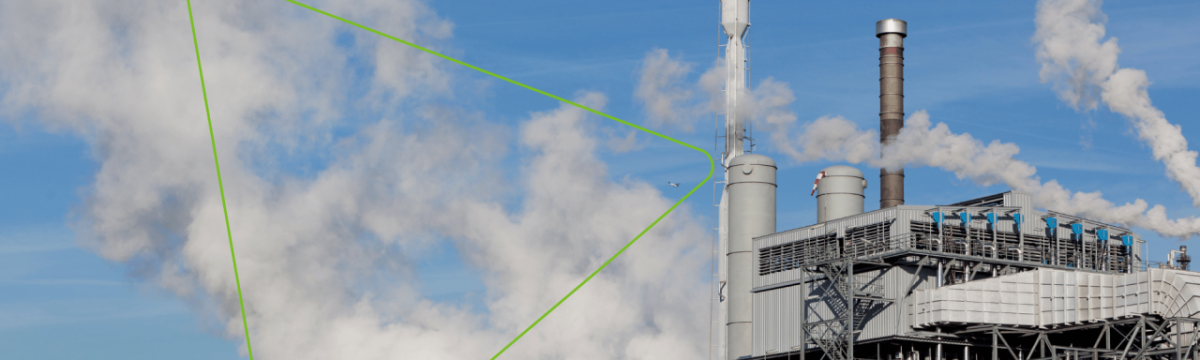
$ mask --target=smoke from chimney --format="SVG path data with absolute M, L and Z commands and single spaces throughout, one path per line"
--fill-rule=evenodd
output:
M 1072 192 L 1054 180 L 1041 181 L 1035 167 L 1014 157 L 1021 151 L 1017 145 L 996 140 L 984 141 L 966 133 L 954 133 L 946 124 L 932 122 L 928 113 L 919 111 L 909 116 L 892 142 L 881 141 L 880 133 L 874 129 L 862 129 L 854 122 L 839 116 L 828 116 L 798 124 L 796 116 L 789 108 L 794 96 L 788 84 L 767 79 L 750 92 L 751 117 L 770 127 L 770 139 L 774 148 L 800 163 L 823 160 L 881 167 L 883 173 L 897 173 L 906 166 L 931 166 L 953 173 L 959 178 L 985 186 L 1004 184 L 1012 189 L 1033 194 L 1036 206 L 1088 217 L 1101 221 L 1145 228 L 1166 237 L 1186 238 L 1200 234 L 1200 217 L 1169 218 L 1164 206 L 1150 204 L 1140 199 L 1121 205 L 1105 200 L 1100 192 Z M 1073 55 L 1063 55 L 1051 61 L 1053 70 L 1060 63 L 1098 64 L 1094 68 L 1114 74 L 1100 78 L 1113 90 L 1103 98 L 1112 109 L 1133 109 L 1148 116 L 1161 113 L 1149 105 L 1144 85 L 1143 71 L 1130 69 L 1113 70 L 1101 61 L 1071 60 Z M 1164 153 L 1164 159 L 1194 167 L 1182 137 L 1175 126 L 1163 121 L 1148 122 L 1146 128 L 1138 127 L 1139 135 L 1164 134 L 1160 141 L 1165 147 L 1152 142 L 1155 154 Z M 723 67 L 718 65 L 706 72 L 696 87 L 704 89 L 704 94 L 719 94 L 719 81 L 702 81 L 706 78 L 718 79 Z M 1052 55 L 1068 45 L 1056 45 L 1064 36 L 1047 36 L 1044 45 Z M 1046 15 L 1046 2 L 1039 5 L 1039 24 L 1053 24 Z M 1175 177 L 1188 191 L 1194 201 L 1200 198 L 1188 181 Z M 721 107 L 718 99 L 711 102 L 710 109 Z M 685 103 L 710 102 L 697 97 Z M 1072 14 L 1068 12 L 1048 12 L 1048 14 Z M 1075 75 L 1078 70 L 1063 72 Z M 1069 78 L 1069 84 L 1080 83 Z M 1127 88 L 1138 91 L 1116 91 Z M 1114 104 L 1133 104 L 1124 107 Z M 1098 49 L 1109 49 L 1107 44 Z
M 1105 35 L 1105 15 L 1100 10 L 1100 1 L 1076 0 L 1043 0 L 1038 3 L 1035 21 L 1037 28 L 1034 39 L 1038 45 L 1037 58 L 1042 64 L 1040 75 L 1042 82 L 1052 81 L 1061 99 L 1082 112 L 1097 108 L 1097 95 L 1111 111 L 1124 115 L 1137 130 L 1139 138 L 1151 147 L 1154 158 L 1164 164 L 1168 176 L 1177 182 L 1192 197 L 1194 206 L 1200 207 L 1200 169 L 1196 165 L 1198 153 L 1189 149 L 1179 125 L 1173 124 L 1166 119 L 1164 113 L 1152 105 L 1147 89 L 1150 83 L 1144 70 L 1118 67 L 1117 60 L 1120 50 L 1115 37 L 1100 41 Z

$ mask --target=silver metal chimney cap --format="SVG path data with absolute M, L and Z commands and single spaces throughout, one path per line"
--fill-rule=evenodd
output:
M 906 28 L 906 22 L 899 19 L 886 19 L 876 22 L 876 36 L 878 37 L 885 34 L 891 33 L 895 33 L 905 37 L 907 33 Z

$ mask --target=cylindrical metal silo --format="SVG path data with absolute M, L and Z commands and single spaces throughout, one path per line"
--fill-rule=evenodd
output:
M 880 139 L 883 145 L 889 144 L 895 140 L 903 126 L 904 111 L 903 74 L 903 42 L 906 35 L 906 22 L 898 19 L 887 19 L 876 22 L 876 30 L 880 43 Z M 904 169 L 892 172 L 880 168 L 880 208 L 882 209 L 904 204 Z
M 843 165 L 837 165 L 823 169 L 824 176 L 817 185 L 817 202 L 818 206 L 817 219 L 818 223 L 863 213 L 864 207 L 864 189 L 868 186 L 862 172 L 854 167 Z
M 733 360 L 752 354 L 752 323 L 753 309 L 751 293 L 753 271 L 754 267 L 752 241 L 754 237 L 776 233 L 776 163 L 769 157 L 758 154 L 745 154 L 733 159 L 728 167 L 729 181 L 726 187 L 729 196 L 728 245 L 727 261 L 728 267 L 728 318 L 726 326 L 727 359 Z

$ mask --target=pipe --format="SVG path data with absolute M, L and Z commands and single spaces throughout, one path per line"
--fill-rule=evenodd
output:
M 904 112 L 903 99 L 903 40 L 906 36 L 906 22 L 898 19 L 885 19 L 876 23 L 876 30 L 880 43 L 880 144 L 886 146 L 894 141 L 903 125 Z M 904 169 L 890 172 L 881 167 L 880 172 L 880 209 L 888 208 L 904 204 Z
M 944 284 L 943 273 L 943 265 L 942 260 L 938 259 L 937 262 L 938 267 L 937 268 L 937 281 L 936 285 L 940 288 Z
M 727 165 L 730 160 L 744 153 L 745 121 L 743 112 L 745 107 L 740 103 L 745 92 L 746 84 L 746 50 L 743 39 L 750 24 L 748 20 L 749 12 L 749 0 L 721 0 L 721 25 L 726 37 L 725 52 L 726 67 L 725 108 L 726 125 L 725 132 L 725 152 L 722 162 Z
M 738 111 L 739 95 L 743 94 L 746 82 L 746 49 L 742 41 L 749 26 L 749 0 L 721 0 L 720 5 L 721 11 L 720 24 L 726 35 L 725 53 L 726 69 L 725 98 L 726 102 L 725 141 L 725 148 L 720 160 L 726 169 L 724 182 L 728 184 L 732 176 L 729 172 L 728 167 L 732 160 L 744 153 L 742 123 Z M 727 254 L 730 252 L 730 215 L 729 190 L 726 186 L 722 191 L 719 210 L 718 239 L 720 251 Z M 723 301 L 716 305 L 718 321 L 726 321 L 726 332 L 724 336 L 718 335 L 718 352 L 730 353 L 728 341 L 731 336 L 728 332 L 730 304 Z M 718 271 L 720 282 L 728 287 L 731 267 L 728 255 L 719 261 L 720 265 Z

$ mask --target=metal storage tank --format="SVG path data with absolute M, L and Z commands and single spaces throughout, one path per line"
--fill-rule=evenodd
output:
M 822 170 L 823 176 L 817 185 L 817 203 L 818 209 L 817 224 L 832 220 L 863 213 L 864 205 L 864 190 L 868 185 L 861 171 L 853 167 L 844 165 L 835 165 Z
M 769 157 L 758 154 L 744 154 L 733 159 L 728 167 L 729 181 L 726 188 L 729 197 L 728 244 L 728 289 L 727 358 L 731 360 L 751 355 L 753 305 L 751 295 L 754 264 L 753 238 L 776 232 L 776 163 Z

